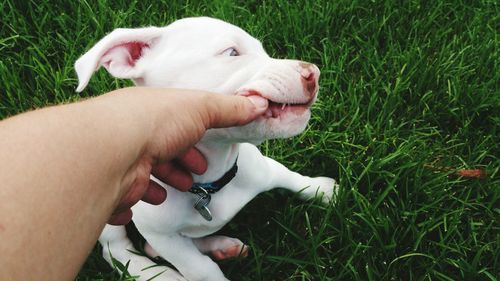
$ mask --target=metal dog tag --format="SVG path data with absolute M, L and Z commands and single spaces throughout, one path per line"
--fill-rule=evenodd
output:
M 205 206 L 204 206 L 199 209 L 196 210 L 202 215 L 202 216 L 205 220 L 210 221 L 212 220 L 212 216 L 210 210 Z
M 200 214 L 202 217 L 208 221 L 212 221 L 212 216 L 210 211 L 207 207 L 211 200 L 211 198 L 210 194 L 203 189 L 204 193 L 198 193 L 197 196 L 199 196 L 198 200 L 195 202 L 194 207 Z

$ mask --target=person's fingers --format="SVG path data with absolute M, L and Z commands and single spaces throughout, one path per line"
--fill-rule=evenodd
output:
M 108 224 L 115 225 L 124 225 L 131 221 L 133 214 L 131 209 L 128 209 L 126 210 L 116 214 L 113 214 L 109 220 L 108 219 Z
M 204 173 L 207 169 L 207 162 L 205 158 L 201 152 L 195 148 L 191 148 L 184 154 L 180 156 L 175 160 L 178 164 L 186 169 L 186 170 L 199 175 Z
M 158 205 L 165 201 L 167 196 L 167 193 L 165 189 L 153 180 L 150 180 L 149 184 L 141 200 L 154 205 Z
M 163 182 L 182 191 L 186 191 L 190 189 L 193 183 L 192 177 L 190 173 L 179 167 L 172 162 L 164 162 L 166 163 L 158 164 L 152 168 L 152 174 Z
M 247 124 L 263 114 L 267 110 L 268 104 L 268 100 L 258 95 L 251 95 L 245 96 L 241 95 L 235 96 L 229 96 L 212 94 L 205 99 L 205 103 L 208 117 L 208 124 L 205 124 L 207 128 L 218 128 L 229 127 Z

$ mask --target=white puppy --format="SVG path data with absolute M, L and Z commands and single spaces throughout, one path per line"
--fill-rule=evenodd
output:
M 261 154 L 255 145 L 267 139 L 289 137 L 303 132 L 310 117 L 309 107 L 315 101 L 318 89 L 319 69 L 314 65 L 306 62 L 270 58 L 259 41 L 237 27 L 219 20 L 204 17 L 182 19 L 162 28 L 117 29 L 105 37 L 77 61 L 75 65 L 79 80 L 78 91 L 83 91 L 94 71 L 103 65 L 114 77 L 131 79 L 138 85 L 175 88 L 201 89 L 228 95 L 259 95 L 268 99 L 269 107 L 265 114 L 246 126 L 209 130 L 196 146 L 208 160 L 208 171 L 202 175 L 193 175 L 195 183 L 191 192 L 181 192 L 161 182 L 169 195 L 163 204 L 156 206 L 141 202 L 133 208 L 135 226 L 147 241 L 146 252 L 152 256 L 160 256 L 172 264 L 179 272 L 164 266 L 151 267 L 156 264 L 146 257 L 134 254 L 135 250 L 127 237 L 124 227 L 107 225 L 99 240 L 103 247 L 103 255 L 108 262 L 112 263 L 112 257 L 125 265 L 129 261 L 128 272 L 140 280 L 146 280 L 158 274 L 157 280 L 227 280 L 217 265 L 207 254 L 218 260 L 247 254 L 247 247 L 237 239 L 220 236 L 208 236 L 220 229 L 234 217 L 237 212 L 259 193 L 278 187 L 282 187 L 301 194 L 306 199 L 321 195 L 325 203 L 329 202 L 338 187 L 333 179 L 324 177 L 310 178 L 291 171 L 281 164 Z

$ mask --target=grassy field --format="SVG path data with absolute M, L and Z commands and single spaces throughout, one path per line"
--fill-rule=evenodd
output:
M 88 88 L 81 95 L 74 92 L 77 82 L 72 66 L 75 60 L 104 35 L 117 27 L 162 26 L 182 17 L 203 15 L 217 17 L 240 26 L 262 41 L 270 55 L 280 58 L 296 58 L 316 63 L 322 70 L 320 97 L 313 109 L 313 117 L 305 133 L 293 139 L 270 141 L 260 146 L 263 152 L 303 174 L 331 176 L 339 180 L 342 187 L 337 204 L 327 208 L 312 202 L 303 202 L 284 190 L 263 194 L 254 200 L 221 232 L 241 239 L 252 247 L 248 259 L 221 262 L 221 266 L 230 280 L 497 280 L 499 276 L 500 211 L 499 146 L 500 104 L 498 56 L 499 5 L 493 1 L 285 1 L 213 1 L 205 3 L 196 1 L 50 1 L 26 1 L 0 0 L 0 118 L 46 105 L 77 100 L 131 84 L 113 79 L 103 69 L 93 77 Z M 81 280 L 120 280 L 119 276 L 101 259 L 97 246 L 76 279 Z M 455 171 L 464 169 L 480 169 L 488 174 L 485 178 L 455 176 Z

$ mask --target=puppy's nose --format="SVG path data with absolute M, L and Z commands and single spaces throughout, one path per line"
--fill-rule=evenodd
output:
M 320 72 L 317 66 L 313 64 L 309 63 L 302 62 L 298 65 L 300 66 L 300 70 L 301 80 L 304 90 L 305 93 L 310 97 L 314 97 L 319 88 L 318 83 Z

